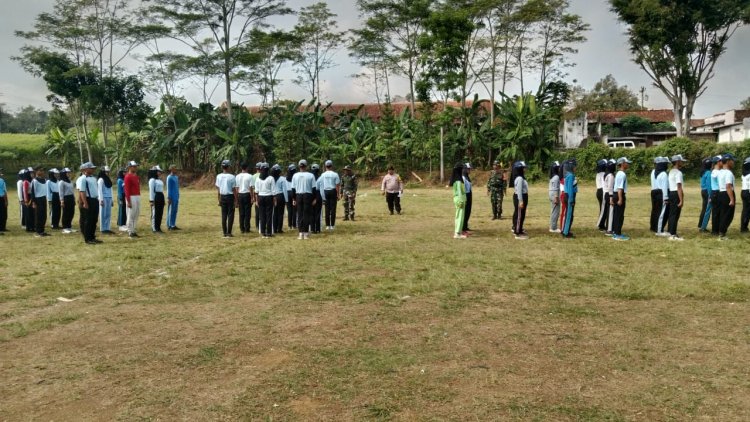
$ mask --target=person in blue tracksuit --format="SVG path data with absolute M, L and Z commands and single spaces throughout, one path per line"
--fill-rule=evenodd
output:
M 170 173 L 167 177 L 167 203 L 168 207 L 166 224 L 169 231 L 181 230 L 176 224 L 176 220 L 179 207 L 180 197 L 179 178 L 177 166 L 173 164 L 168 167 Z
M 568 209 L 564 225 L 561 233 L 564 238 L 571 238 L 575 237 L 571 231 L 574 218 L 574 211 L 577 193 L 578 192 L 577 179 L 575 173 L 577 169 L 577 164 L 576 160 L 568 160 L 563 164 L 565 177 L 564 188 L 566 193 L 567 203 L 567 209 Z
M 707 228 L 711 213 L 711 209 L 712 205 L 710 201 L 711 191 L 712 193 L 711 178 L 711 173 L 712 163 L 711 158 L 707 158 L 702 161 L 703 170 L 700 181 L 702 202 L 701 213 L 700 211 L 698 225 L 699 231 L 703 233 L 708 232 Z

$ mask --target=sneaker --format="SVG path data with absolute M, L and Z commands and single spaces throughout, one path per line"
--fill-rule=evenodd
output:
M 568 239 L 572 239 L 576 237 L 573 233 L 568 233 L 567 235 L 563 234 L 562 233 L 562 237 Z
M 658 232 L 654 234 L 656 235 L 654 236 L 661 237 L 671 237 L 671 235 L 667 232 Z
M 729 239 L 726 235 L 722 235 L 719 237 L 719 241 L 728 241 Z
M 528 238 L 528 236 L 527 235 L 522 233 L 523 234 L 518 234 L 514 235 L 515 239 L 518 240 L 527 240 Z
M 128 230 L 127 226 L 122 226 L 118 227 L 118 230 L 122 232 L 124 232 L 128 231 Z
M 559 229 L 550 229 L 549 232 L 552 233 L 561 233 L 561 230 Z
M 613 239 L 615 240 L 622 241 L 629 241 L 630 239 L 630 237 L 626 235 L 613 235 Z
M 95 245 L 99 244 L 95 241 L 91 240 L 87 240 L 86 242 L 85 240 L 85 244 L 91 245 Z
M 456 239 L 466 239 L 467 237 L 467 236 L 462 234 L 456 233 L 455 233 L 453 238 Z
M 34 236 L 35 238 L 39 238 L 43 237 L 41 234 L 37 233 L 35 233 Z
M 467 231 L 464 231 L 460 234 L 466 237 L 468 237 L 472 235 L 471 233 Z
M 303 239 L 308 240 L 309 240 L 309 237 L 310 233 L 304 233 L 303 238 Z
M 178 231 L 182 229 L 176 226 L 174 226 L 169 229 L 176 231 Z
M 304 238 L 304 237 L 303 233 L 299 233 L 298 238 L 298 240 L 303 240 Z
M 684 238 L 681 237 L 677 235 L 671 235 L 669 238 L 670 241 L 684 241 Z
M 606 231 L 605 230 L 604 235 L 608 237 L 611 237 L 615 234 L 611 231 Z

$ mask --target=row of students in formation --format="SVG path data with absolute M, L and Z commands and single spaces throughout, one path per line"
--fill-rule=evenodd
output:
M 61 170 L 54 168 L 45 173 L 45 169 L 40 166 L 36 168 L 29 167 L 19 171 L 17 186 L 21 227 L 39 237 L 51 236 L 46 230 L 48 220 L 51 229 L 67 234 L 76 232 L 72 225 L 75 214 L 76 202 L 79 209 L 79 227 L 86 243 L 93 244 L 101 243 L 96 237 L 96 224 L 99 223 L 101 234 L 113 235 L 112 226 L 112 212 L 114 205 L 115 186 L 110 176 L 110 168 L 105 166 L 94 176 L 96 166 L 89 162 L 80 166 L 81 175 L 74 182 L 70 179 L 72 170 L 66 167 Z M 176 223 L 179 200 L 179 183 L 176 166 L 172 165 L 167 179 L 168 193 L 165 197 L 165 186 L 161 178 L 163 171 L 159 166 L 152 167 L 148 174 L 149 198 L 152 215 L 152 232 L 162 233 L 161 226 L 165 204 L 169 206 L 167 224 L 168 230 L 179 230 Z M 127 174 L 124 169 L 118 172 L 117 185 L 118 214 L 116 223 L 120 231 L 128 232 L 131 238 L 137 237 L 137 221 L 140 211 L 140 180 L 137 174 L 138 163 L 131 161 L 128 165 Z
M 299 230 L 298 239 L 309 239 L 310 233 L 320 233 L 322 220 L 325 220 L 325 230 L 335 231 L 338 200 L 344 200 L 344 220 L 355 220 L 355 204 L 358 182 L 350 167 L 346 166 L 341 176 L 333 170 L 333 163 L 329 160 L 324 163 L 325 171 L 321 173 L 319 164 L 312 164 L 308 172 L 308 162 L 304 159 L 287 167 L 286 175 L 282 177 L 282 168 L 278 163 L 272 166 L 262 161 L 256 164 L 254 173 L 250 173 L 249 166 L 244 163 L 240 165 L 241 172 L 235 176 L 231 170 L 231 161 L 225 160 L 221 163 L 222 173 L 217 175 L 216 182 L 218 204 L 221 208 L 221 224 L 224 238 L 232 237 L 235 209 L 239 210 L 240 229 L 242 233 L 250 233 L 254 226 L 263 238 L 269 238 L 279 233 L 283 233 L 284 213 L 286 209 L 288 228 Z M 389 209 L 395 207 L 400 214 L 400 201 L 392 197 L 391 184 L 383 181 L 383 193 L 388 195 Z M 255 210 L 255 225 L 250 225 L 253 205 Z M 386 183 L 389 187 L 386 192 Z

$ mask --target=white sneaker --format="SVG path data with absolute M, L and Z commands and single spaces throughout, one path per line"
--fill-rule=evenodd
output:
M 467 237 L 467 236 L 457 233 L 455 233 L 453 238 L 456 239 L 466 239 Z
M 63 229 L 62 232 L 64 234 L 70 234 L 73 232 L 69 229 Z
M 304 237 L 302 237 L 306 240 L 310 239 L 309 238 L 309 233 L 304 233 Z
M 520 234 L 518 235 L 514 235 L 515 239 L 520 240 L 527 240 L 528 238 L 528 236 L 524 234 Z
M 656 235 L 654 236 L 661 237 L 671 237 L 671 235 L 667 232 L 658 232 L 654 234 Z
M 561 233 L 561 230 L 559 229 L 550 229 L 549 232 L 552 233 Z
M 120 226 L 118 229 L 119 231 L 124 232 L 128 231 L 128 230 L 127 226 Z
M 671 241 L 684 241 L 684 238 L 680 237 L 676 235 L 673 235 L 669 237 L 670 242 Z
M 300 232 L 298 238 L 298 240 L 300 240 L 304 239 L 304 237 L 303 233 Z

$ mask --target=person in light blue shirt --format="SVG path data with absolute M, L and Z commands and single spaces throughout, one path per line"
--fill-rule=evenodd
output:
M 298 239 L 309 239 L 309 232 L 313 214 L 313 207 L 317 200 L 317 191 L 315 178 L 313 174 L 307 172 L 307 161 L 303 159 L 298 164 L 299 171 L 293 175 L 291 183 L 292 187 L 292 200 L 297 209 L 297 214 L 298 218 L 297 225 L 299 231 L 299 235 Z
M 51 229 L 56 230 L 60 228 L 61 208 L 58 181 L 58 177 L 60 173 L 58 169 L 53 168 L 49 170 L 47 182 L 47 198 L 50 214 L 50 219 Z
M 109 174 L 110 170 L 110 166 L 104 166 L 99 173 L 99 177 L 97 181 L 99 203 L 100 207 L 99 212 L 100 224 L 100 230 L 102 234 L 112 235 L 116 234 L 111 229 L 111 222 L 113 203 L 113 184 Z
M 622 230 L 624 222 L 624 214 L 626 207 L 626 198 L 628 189 L 626 172 L 632 162 L 626 157 L 622 157 L 617 160 L 617 164 L 620 168 L 615 177 L 614 187 L 615 195 L 611 204 L 614 208 L 613 213 L 613 240 L 624 241 L 630 240 L 630 237 L 623 235 Z
M 234 222 L 235 208 L 239 207 L 236 179 L 235 175 L 230 172 L 230 160 L 225 160 L 221 162 L 222 173 L 217 176 L 215 184 L 217 189 L 219 206 L 221 207 L 221 220 L 224 239 L 233 237 L 232 232 Z
M 564 186 L 567 202 L 567 210 L 565 222 L 561 233 L 564 238 L 571 238 L 575 237 L 571 232 L 572 225 L 574 218 L 574 211 L 578 189 L 577 183 L 578 183 L 575 173 L 577 169 L 577 162 L 574 160 L 568 160 L 563 164 L 564 178 L 565 176 Z
M 333 171 L 333 162 L 330 160 L 326 160 L 325 165 L 326 170 L 319 178 L 322 199 L 325 205 L 325 218 L 326 230 L 333 231 L 335 227 L 337 203 L 341 196 L 341 180 L 338 174 Z
M 168 167 L 170 173 L 167 177 L 167 203 L 168 207 L 166 224 L 169 231 L 180 230 L 180 229 L 176 224 L 176 220 L 179 207 L 180 197 L 179 179 L 177 166 L 173 164 Z
M 281 175 L 282 170 L 280 164 L 275 164 L 271 169 L 271 175 L 275 182 L 275 188 L 276 192 L 275 199 L 275 203 L 273 211 L 273 233 L 283 233 L 284 213 L 286 205 L 289 200 L 289 192 L 291 188 L 285 177 Z
M 709 200 L 712 191 L 711 174 L 712 162 L 710 158 L 706 158 L 702 162 L 703 169 L 700 181 L 701 189 L 702 204 L 701 211 L 699 215 L 698 227 L 700 232 L 704 233 L 708 231 L 707 228 L 709 218 L 710 220 L 711 210 L 711 204 Z
M 8 229 L 6 228 L 7 222 L 8 196 L 7 188 L 5 180 L 3 179 L 4 173 L 0 167 L 0 236 Z
M 40 166 L 35 169 L 36 177 L 31 181 L 32 207 L 34 211 L 35 221 L 34 225 L 36 232 L 36 237 L 42 237 L 49 236 L 49 233 L 44 232 L 47 219 L 47 182 L 44 176 L 44 168 Z

